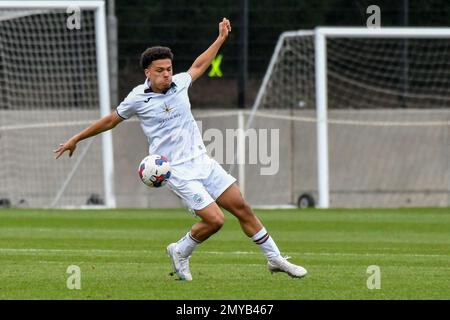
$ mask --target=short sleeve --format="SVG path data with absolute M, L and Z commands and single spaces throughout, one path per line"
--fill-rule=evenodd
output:
M 182 72 L 184 73 L 180 73 L 174 76 L 174 82 L 179 86 L 183 88 L 189 88 L 192 82 L 192 78 L 190 74 L 187 72 Z
M 125 120 L 129 119 L 130 118 L 136 113 L 135 96 L 133 92 L 130 92 L 130 93 L 119 105 L 116 109 L 116 111 L 119 117 Z

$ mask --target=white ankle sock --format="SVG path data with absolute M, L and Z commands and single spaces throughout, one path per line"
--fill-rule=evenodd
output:
M 201 242 L 193 237 L 191 233 L 191 231 L 190 230 L 187 234 L 178 241 L 177 242 L 177 251 L 179 251 L 183 257 L 187 257 L 190 256 L 198 244 L 202 243 Z
M 254 235 L 251 238 L 255 244 L 257 244 L 265 255 L 266 255 L 267 259 L 271 259 L 280 255 L 280 252 L 277 246 L 274 241 L 271 237 L 267 232 L 265 228 L 264 227 Z

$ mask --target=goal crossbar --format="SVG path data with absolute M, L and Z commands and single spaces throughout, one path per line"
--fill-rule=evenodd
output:
M 64 9 L 75 6 L 81 9 L 96 9 L 105 7 L 104 1 L 0 1 L 0 8 L 9 9 Z
M 349 37 L 356 38 L 361 37 L 368 38 L 366 37 L 379 38 L 450 38 L 450 28 L 433 28 L 429 27 L 413 28 L 408 27 L 386 28 L 382 27 L 378 28 L 370 28 L 338 27 L 334 28 L 330 27 L 317 27 L 315 30 L 315 34 L 320 34 L 327 37 Z

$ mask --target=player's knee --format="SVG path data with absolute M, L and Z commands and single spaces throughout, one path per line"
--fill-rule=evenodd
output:
M 208 224 L 213 231 L 216 232 L 219 230 L 220 230 L 224 223 L 224 217 L 223 213 L 219 213 L 217 214 L 216 214 L 207 221 Z

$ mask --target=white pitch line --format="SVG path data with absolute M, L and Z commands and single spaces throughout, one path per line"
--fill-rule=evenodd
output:
M 55 261 L 39 260 L 38 263 L 41 264 L 53 264 L 64 265 L 67 263 L 64 261 Z M 149 263 L 147 262 L 120 262 L 120 264 L 133 265 L 145 265 Z M 90 261 L 78 261 L 77 259 L 76 263 L 79 264 L 91 264 L 94 262 Z M 104 263 L 108 263 L 106 262 L 101 262 Z M 94 267 L 93 269 L 95 269 Z
M 103 261 L 97 264 L 96 264 L 94 269 L 99 268 L 99 265 L 111 263 L 125 265 L 141 265 L 145 266 L 151 264 L 151 262 L 105 262 Z M 39 260 L 38 263 L 41 264 L 49 264 L 64 265 L 67 263 L 64 261 L 55 261 Z M 77 259 L 76 263 L 80 265 L 83 264 L 88 264 L 92 265 L 94 263 L 91 261 L 78 261 Z M 264 264 L 245 264 L 245 267 L 259 267 L 264 266 Z M 200 265 L 205 266 L 209 266 L 207 265 L 216 266 L 218 265 L 215 263 L 203 263 Z M 236 266 L 236 264 L 234 263 L 221 263 L 221 265 L 229 265 Z
M 315 253 L 317 252 L 286 252 L 286 254 L 290 255 L 294 254 L 300 256 L 304 255 L 313 256 L 319 255 L 320 256 L 398 256 L 419 257 L 445 257 L 450 258 L 450 255 L 441 254 L 420 254 L 388 253 L 339 253 L 321 252 Z M 249 252 L 239 252 L 241 251 L 234 252 L 221 252 L 209 251 L 204 253 L 221 255 L 232 254 L 259 254 L 261 253 Z
M 15 253 L 13 252 L 22 253 L 65 253 L 63 252 L 72 253 L 106 253 L 113 253 L 134 252 L 139 252 L 136 250 L 131 251 L 129 250 L 118 250 L 96 249 L 50 249 L 28 248 L 0 248 L 0 252 L 10 252 Z M 149 251 L 141 250 L 140 253 L 151 252 Z
M 141 254 L 160 253 L 165 250 L 124 250 L 102 249 L 53 249 L 31 248 L 0 248 L 0 252 L 9 253 L 87 253 L 110 254 Z M 305 256 L 339 256 L 360 257 L 383 256 L 396 256 L 415 257 L 438 258 L 450 258 L 450 255 L 442 254 L 420 254 L 398 253 L 350 253 L 328 252 L 283 252 L 288 255 Z M 211 251 L 199 251 L 195 254 L 231 255 L 262 255 L 258 252 L 238 251 L 227 252 Z

